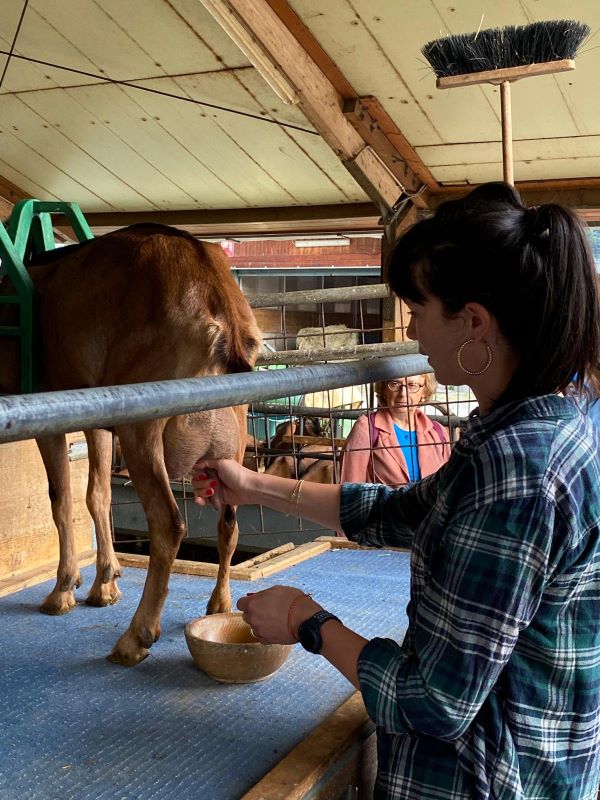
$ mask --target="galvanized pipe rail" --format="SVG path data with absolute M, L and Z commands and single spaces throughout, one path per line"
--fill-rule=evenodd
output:
M 418 353 L 418 343 L 411 341 L 405 342 L 391 342 L 359 345 L 355 345 L 351 347 L 331 349 L 291 350 L 260 354 L 257 360 L 257 366 L 265 366 L 271 364 L 308 364 L 329 361 L 388 355 L 406 355 Z
M 432 371 L 426 357 L 413 355 L 368 359 L 338 364 L 326 364 L 288 369 L 96 388 L 0 397 L 0 443 L 60 433 L 139 422 L 152 419 L 267 400 L 293 395 L 419 374 Z
M 300 290 L 288 292 L 269 293 L 248 298 L 248 302 L 252 308 L 266 308 L 278 306 L 290 306 L 308 303 L 348 302 L 361 300 L 380 299 L 390 297 L 389 287 L 385 284 L 371 284 L 367 285 L 351 287 L 351 286 L 312 290 Z

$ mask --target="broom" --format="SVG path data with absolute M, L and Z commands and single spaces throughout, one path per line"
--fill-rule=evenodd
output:
M 500 85 L 501 101 L 503 167 L 504 180 L 514 186 L 510 89 L 511 83 L 525 77 L 569 71 L 575 68 L 574 58 L 579 47 L 591 32 L 587 24 L 570 20 L 556 20 L 532 23 L 524 26 L 512 26 L 481 30 L 475 33 L 449 36 L 427 43 L 421 51 L 433 69 L 437 77 L 436 88 L 443 89 L 486 83 Z

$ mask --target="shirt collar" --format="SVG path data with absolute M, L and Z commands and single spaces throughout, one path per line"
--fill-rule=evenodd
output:
M 542 419 L 548 420 L 553 419 L 571 419 L 581 412 L 573 399 L 552 394 L 528 398 L 510 402 L 481 417 L 478 408 L 471 412 L 468 419 L 461 427 L 461 442 L 476 447 L 498 430 L 523 420 Z

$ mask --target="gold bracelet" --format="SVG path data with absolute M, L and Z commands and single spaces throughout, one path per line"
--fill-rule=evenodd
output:
M 294 512 L 298 518 L 300 517 L 299 510 L 299 505 L 300 495 L 302 487 L 304 480 L 300 478 L 296 483 L 290 497 L 289 502 L 290 506 L 293 506 L 292 511 L 289 515 Z

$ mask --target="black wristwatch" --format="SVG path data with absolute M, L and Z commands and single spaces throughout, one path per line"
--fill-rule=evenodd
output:
M 298 640 L 303 647 L 309 652 L 317 654 L 321 653 L 322 645 L 321 627 L 327 620 L 334 620 L 341 622 L 338 617 L 325 610 L 321 610 L 300 624 L 298 631 Z

